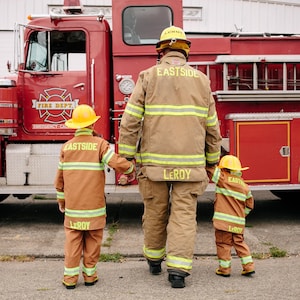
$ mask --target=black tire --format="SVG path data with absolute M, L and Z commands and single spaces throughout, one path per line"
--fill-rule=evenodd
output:
M 0 194 L 0 202 L 4 201 L 9 195 L 10 194 Z
M 290 201 L 299 199 L 300 195 L 300 190 L 271 190 L 271 193 L 277 197 L 281 198 L 283 200 L 290 200 Z
M 30 194 L 13 194 L 13 196 L 21 200 L 23 200 L 30 196 Z

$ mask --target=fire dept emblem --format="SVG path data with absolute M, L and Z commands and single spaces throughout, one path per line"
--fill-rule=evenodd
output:
M 70 118 L 75 107 L 78 105 L 79 99 L 72 99 L 72 96 L 70 92 L 68 93 L 66 89 L 58 88 L 45 89 L 43 94 L 41 93 L 38 100 L 32 98 L 32 108 L 38 110 L 40 118 L 46 123 L 59 124 L 63 123 Z

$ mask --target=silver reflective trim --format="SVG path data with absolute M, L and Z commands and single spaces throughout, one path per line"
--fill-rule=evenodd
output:
M 268 120 L 266 121 L 273 120 L 277 120 L 275 121 L 284 120 L 291 120 L 300 118 L 300 112 L 283 112 L 281 113 L 237 113 L 229 114 L 225 116 L 225 119 L 229 120 L 238 121 L 263 121 Z

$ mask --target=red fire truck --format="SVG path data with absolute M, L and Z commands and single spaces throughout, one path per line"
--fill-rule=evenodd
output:
M 63 8 L 54 10 L 48 15 L 32 15 L 28 24 L 16 26 L 16 72 L 0 80 L 0 201 L 12 194 L 20 199 L 32 194 L 44 194 L 55 193 L 53 183 L 57 167 L 61 145 L 75 133 L 63 125 L 71 116 L 73 109 L 79 104 L 86 103 L 91 105 L 102 118 L 95 129 L 111 142 L 111 147 L 117 151 L 118 131 L 120 119 L 140 71 L 156 63 L 155 45 L 163 29 L 172 25 L 183 27 L 182 0 L 112 0 L 112 29 L 102 12 L 81 7 L 79 0 L 65 0 Z M 250 168 L 243 176 L 254 190 L 270 190 L 279 196 L 289 191 L 300 192 L 299 179 L 300 149 L 300 36 L 246 35 L 237 34 L 230 36 L 189 36 L 192 43 L 189 63 L 209 76 L 217 107 L 223 141 L 222 152 L 236 155 Z M 136 186 L 119 187 L 116 183 L 116 174 L 109 167 L 106 171 L 107 178 L 106 193 L 138 192 Z

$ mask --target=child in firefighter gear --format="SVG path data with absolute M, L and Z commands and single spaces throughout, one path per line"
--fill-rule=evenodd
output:
M 252 194 L 248 186 L 241 177 L 243 169 L 247 171 L 248 167 L 242 167 L 239 159 L 232 155 L 226 155 L 221 159 L 218 167 L 207 167 L 208 176 L 216 185 L 216 198 L 214 204 L 213 224 L 215 229 L 215 237 L 219 266 L 215 274 L 225 277 L 229 277 L 231 272 L 231 249 L 233 246 L 241 261 L 242 267 L 242 275 L 248 276 L 255 273 L 253 260 L 248 246 L 244 240 L 244 230 L 246 217 L 254 207 L 254 202 Z
M 83 265 L 82 272 L 84 280 L 86 286 L 94 285 L 98 280 L 96 267 L 100 254 L 100 250 L 103 234 L 103 229 L 106 223 L 106 207 L 104 191 L 105 179 L 104 166 L 106 164 L 113 168 L 118 172 L 131 175 L 134 180 L 135 169 L 132 163 L 116 154 L 111 150 L 107 141 L 93 134 L 94 123 L 100 118 L 90 106 L 82 104 L 75 108 L 72 115 L 72 119 L 66 121 L 65 125 L 70 128 L 76 129 L 74 137 L 63 145 L 61 149 L 59 165 L 55 180 L 55 187 L 57 191 L 57 198 L 60 212 L 65 213 L 64 223 L 66 240 L 65 243 L 65 262 L 63 283 L 67 289 L 74 289 L 77 283 L 79 274 L 81 257 L 83 254 Z
M 125 109 L 120 126 L 119 153 L 126 158 L 135 158 L 139 166 L 138 179 L 139 189 L 143 199 L 144 209 L 142 220 L 144 235 L 144 242 L 143 253 L 147 260 L 151 274 L 156 275 L 161 273 L 161 263 L 166 257 L 166 264 L 169 272 L 168 278 L 173 288 L 185 288 L 185 277 L 191 273 L 196 233 L 196 219 L 197 197 L 203 193 L 208 183 L 208 179 L 205 169 L 206 162 L 217 164 L 219 160 L 221 139 L 215 104 L 211 92 L 209 79 L 204 74 L 188 65 L 187 60 L 191 43 L 186 38 L 185 34 L 181 28 L 171 26 L 164 30 L 156 47 L 159 57 L 163 55 L 159 63 L 140 73 L 134 90 Z

